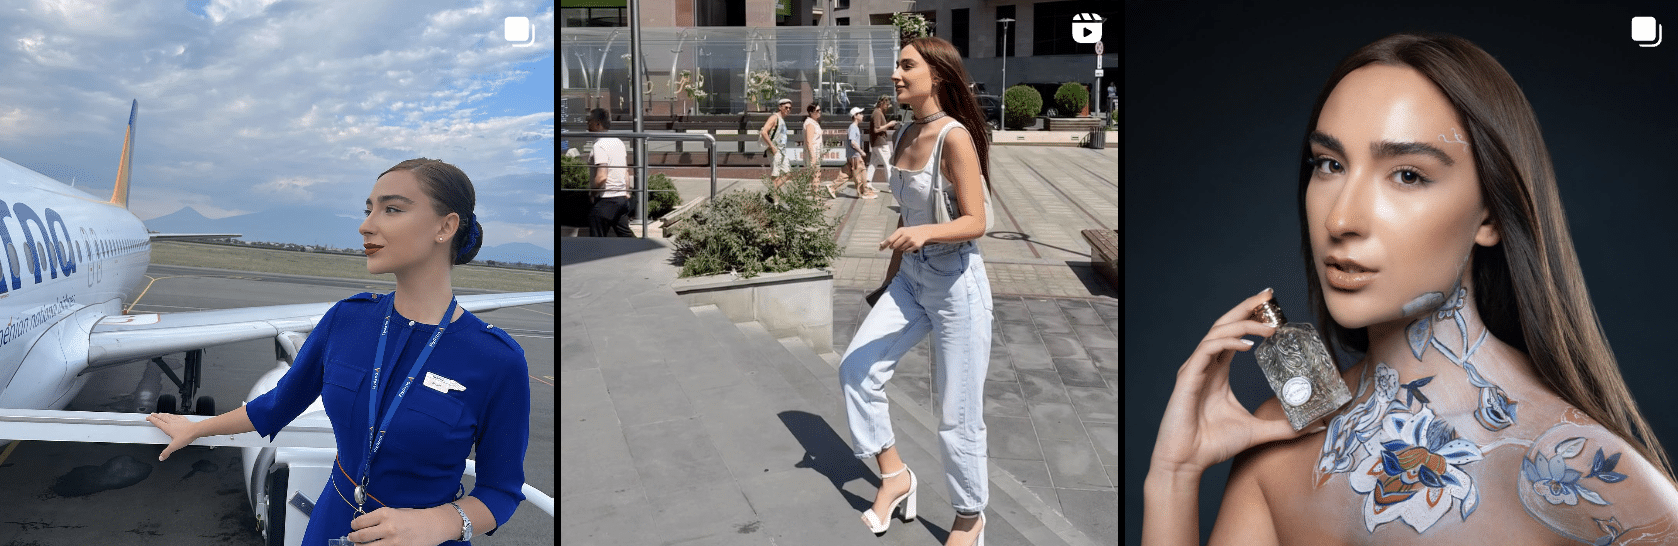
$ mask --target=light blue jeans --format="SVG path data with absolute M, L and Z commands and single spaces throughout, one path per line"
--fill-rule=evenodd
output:
M 991 349 L 993 303 L 984 264 L 974 241 L 954 244 L 930 244 L 918 252 L 904 253 L 896 276 L 862 323 L 844 354 L 839 372 L 856 456 L 860 459 L 872 457 L 895 444 L 884 386 L 890 379 L 901 357 L 930 333 L 934 339 L 933 368 L 941 399 L 939 432 L 946 481 L 955 510 L 968 513 L 982 511 L 988 503 L 987 433 L 983 417 L 983 393 Z

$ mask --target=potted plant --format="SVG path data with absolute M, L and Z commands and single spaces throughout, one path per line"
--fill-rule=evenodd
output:
M 891 20 L 892 24 L 898 28 L 900 33 L 900 41 L 905 43 L 915 38 L 923 37 L 931 35 L 930 23 L 920 14 L 904 12 L 893 13 Z
M 779 96 L 782 80 L 769 70 L 754 70 L 748 72 L 746 76 L 746 95 L 749 102 L 755 107 L 764 107 L 766 102 Z
M 1042 109 L 1043 103 L 1041 95 L 1036 89 L 1025 85 L 1017 85 L 1007 89 L 1004 94 L 1007 118 L 1005 122 L 1011 128 L 1023 128 L 1033 123 L 1035 117 Z
M 682 70 L 676 81 L 677 91 L 687 97 L 686 113 L 692 115 L 700 100 L 706 98 L 709 94 L 702 89 L 704 82 L 702 75 L 697 75 L 688 70 Z
M 832 310 L 832 265 L 842 251 L 837 242 L 838 219 L 828 219 L 826 201 L 812 185 L 813 173 L 800 168 L 777 190 L 765 179 L 766 190 L 728 191 L 694 209 L 692 215 L 674 227 L 675 262 L 683 268 L 671 288 L 691 306 L 714 304 L 735 322 L 757 321 L 777 337 L 797 335 L 821 352 L 831 348 Z
M 1088 117 L 1089 98 L 1087 89 L 1084 85 L 1074 82 L 1065 82 L 1057 90 L 1054 97 L 1060 112 L 1066 113 L 1075 112 L 1081 112 L 1078 117 Z

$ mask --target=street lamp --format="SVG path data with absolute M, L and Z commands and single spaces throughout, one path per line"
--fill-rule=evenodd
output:
M 1010 18 L 1004 18 L 997 21 L 1004 24 L 1002 55 L 1002 85 L 1003 93 L 1001 103 L 999 125 L 999 131 L 1006 131 L 1006 92 L 1008 88 L 1006 84 L 1006 60 L 1008 55 L 1007 42 L 1008 29 L 1015 20 Z

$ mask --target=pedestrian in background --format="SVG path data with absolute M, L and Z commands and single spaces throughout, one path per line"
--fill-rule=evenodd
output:
M 1109 101 L 1109 113 L 1112 112 L 1117 111 L 1118 97 L 1115 84 L 1110 82 L 1107 88 L 1107 93 Z
M 589 217 L 589 233 L 591 237 L 633 237 L 634 233 L 629 226 L 629 173 L 626 146 L 620 138 L 602 137 L 595 140 L 590 148 L 589 163 L 592 168 L 591 189 L 601 190 L 595 194 Z M 588 126 L 589 132 L 604 132 L 610 129 L 611 117 L 605 109 L 596 108 L 589 113 Z
M 863 168 L 865 151 L 863 133 L 861 126 L 865 110 L 860 107 L 852 107 L 849 112 L 852 119 L 852 123 L 847 130 L 846 147 L 846 163 L 835 183 L 828 188 L 831 197 L 837 197 L 836 190 L 841 190 L 848 180 L 856 185 L 859 198 L 870 199 L 878 198 L 876 194 L 863 177 Z
M 807 116 L 803 124 L 806 159 L 807 167 L 812 171 L 812 188 L 821 185 L 821 160 L 825 152 L 822 130 L 820 125 L 821 107 L 818 102 L 811 102 L 806 106 Z
M 870 138 L 870 152 L 867 164 L 866 172 L 863 178 L 864 183 L 869 185 L 870 194 L 876 194 L 871 185 L 876 165 L 884 171 L 891 160 L 892 154 L 892 142 L 889 134 L 899 125 L 897 120 L 888 120 L 887 106 L 891 103 L 891 97 L 883 95 L 877 101 L 876 106 L 873 111 L 869 132 Z
M 782 98 L 777 103 L 777 111 L 770 116 L 760 131 L 760 138 L 765 145 L 766 153 L 770 156 L 771 166 L 771 175 L 775 187 L 779 188 L 785 181 L 785 175 L 791 171 L 790 159 L 785 152 L 785 147 L 788 139 L 785 118 L 792 110 L 792 103 L 790 99 Z

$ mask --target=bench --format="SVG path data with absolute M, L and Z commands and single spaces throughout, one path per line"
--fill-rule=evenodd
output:
M 1115 289 L 1119 289 L 1118 278 L 1118 239 L 1116 230 L 1093 229 L 1080 231 L 1091 246 L 1092 265 L 1097 272 L 1104 276 Z
M 1105 121 L 1101 118 L 1094 118 L 1080 117 L 1078 118 L 1046 118 L 1045 125 L 1045 130 L 1052 131 L 1064 131 L 1087 132 L 1101 128 Z

